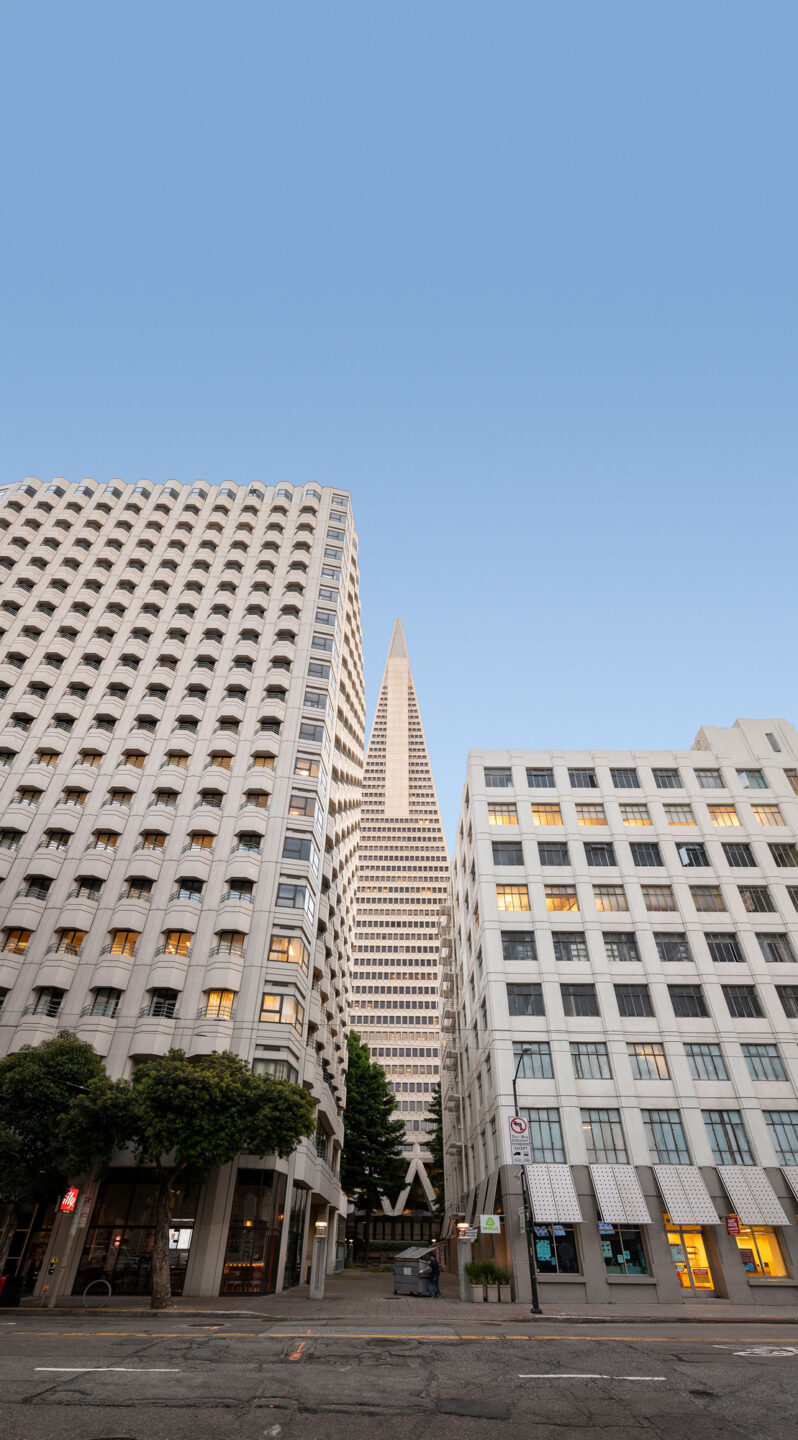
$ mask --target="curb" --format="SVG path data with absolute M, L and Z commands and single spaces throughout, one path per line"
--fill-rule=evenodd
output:
M 363 1324 L 361 1317 L 345 1317 L 339 1314 L 318 1315 L 311 1317 L 237 1310 L 217 1311 L 206 1309 L 169 1308 L 163 1311 L 144 1308 L 85 1309 L 69 1306 L 48 1309 L 26 1306 L 16 1313 L 39 1321 L 51 1317 L 106 1321 L 125 1318 L 174 1321 L 181 1318 L 201 1319 L 210 1322 L 247 1319 L 259 1322 L 264 1327 L 294 1323 L 298 1326 L 339 1323 L 346 1326 Z M 446 1316 L 444 1324 L 488 1327 L 518 1325 L 564 1324 L 590 1326 L 608 1326 L 621 1324 L 652 1325 L 798 1325 L 798 1318 L 788 1314 L 777 1316 L 755 1314 L 714 1316 L 706 1314 L 669 1316 L 624 1312 L 611 1316 L 595 1316 L 560 1312 L 542 1315 L 508 1316 L 500 1318 L 467 1318 L 458 1308 L 458 1314 L 450 1319 Z M 395 1323 L 393 1317 L 374 1317 L 374 1325 L 384 1324 L 390 1329 Z

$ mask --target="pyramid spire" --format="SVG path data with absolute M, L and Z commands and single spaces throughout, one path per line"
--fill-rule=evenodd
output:
M 397 618 L 395 622 L 388 654 L 388 659 L 402 659 L 407 660 L 408 656 L 404 633 L 401 619 Z

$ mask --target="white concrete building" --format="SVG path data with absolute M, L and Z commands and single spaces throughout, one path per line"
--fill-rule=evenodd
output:
M 530 1297 L 527 1240 L 536 1259 L 543 1308 L 589 1302 L 722 1298 L 795 1306 L 798 1285 L 798 733 L 786 720 L 738 720 L 732 728 L 704 727 L 690 750 L 677 752 L 471 752 L 453 863 L 452 934 L 444 952 L 444 1118 L 447 1129 L 447 1194 L 452 1220 L 500 1212 L 502 1238 L 481 1241 L 481 1253 L 510 1263 L 518 1296 Z M 529 1122 L 533 1161 L 528 1174 L 535 1223 L 524 1232 L 518 1166 L 511 1163 L 508 1129 L 516 1068 L 520 1112 Z
M 201 1194 L 177 1199 L 172 1280 L 188 1294 L 246 1293 L 283 1288 L 305 1277 L 309 1226 L 346 1212 L 338 1177 L 345 1089 L 346 1037 L 364 734 L 364 693 L 356 539 L 348 495 L 317 486 L 50 483 L 32 479 L 2 490 L 0 564 L 0 1054 L 71 1029 L 97 1049 L 114 1077 L 175 1045 L 194 1055 L 230 1048 L 257 1068 L 303 1083 L 318 1102 L 317 1136 L 285 1161 L 247 1158 L 221 1172 Z M 152 1238 L 149 1176 L 114 1168 L 97 1196 L 73 1281 L 78 1291 L 96 1274 L 109 1274 L 116 1291 L 146 1291 Z M 48 1218 L 38 1214 L 14 1244 L 36 1258 L 48 1243 Z

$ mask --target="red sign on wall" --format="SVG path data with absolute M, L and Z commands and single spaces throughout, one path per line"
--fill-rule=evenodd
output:
M 70 1187 L 65 1193 L 60 1204 L 60 1211 L 70 1213 L 74 1211 L 79 1194 L 79 1188 L 75 1187 Z
M 725 1224 L 728 1235 L 735 1236 L 740 1234 L 740 1223 L 738 1217 L 734 1216 L 727 1216 L 725 1219 Z

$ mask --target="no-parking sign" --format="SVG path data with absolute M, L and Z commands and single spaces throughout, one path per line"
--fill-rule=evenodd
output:
M 528 1164 L 532 1162 L 532 1156 L 528 1122 L 519 1115 L 513 1115 L 508 1120 L 510 1144 L 511 1164 Z

